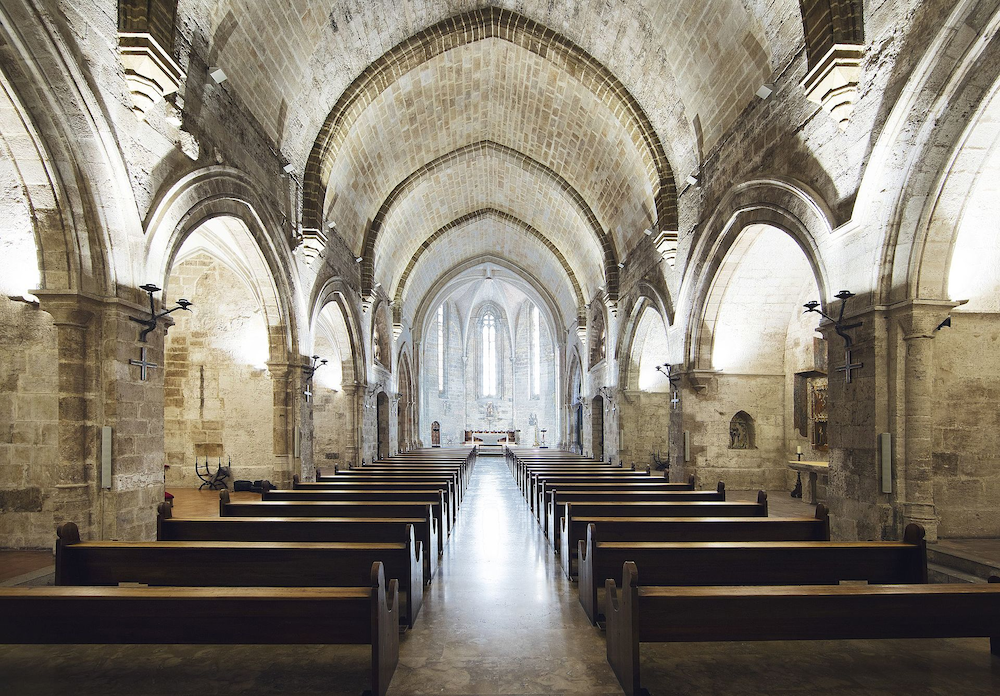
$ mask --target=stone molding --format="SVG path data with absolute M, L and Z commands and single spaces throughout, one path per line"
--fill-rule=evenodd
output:
M 807 99 L 822 106 L 831 116 L 842 131 L 846 130 L 859 97 L 858 86 L 864 49 L 864 45 L 848 44 L 834 44 L 824 57 L 811 69 L 802 83 Z
M 145 120 L 151 108 L 164 97 L 175 92 L 179 89 L 183 75 L 181 68 L 177 63 L 151 34 L 144 32 L 121 32 L 118 34 L 120 59 L 125 69 L 125 76 L 133 106 L 133 111 L 139 121 Z

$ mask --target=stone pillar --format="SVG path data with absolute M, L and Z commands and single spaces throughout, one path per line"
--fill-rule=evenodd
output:
M 139 328 L 129 316 L 148 316 L 149 308 L 114 298 L 101 298 L 70 293 L 38 291 L 42 309 L 53 316 L 59 345 L 59 412 L 60 462 L 57 473 L 55 522 L 76 521 L 85 538 L 139 540 L 155 538 L 155 506 L 163 500 L 163 424 L 163 325 L 149 334 L 146 344 L 139 341 Z M 101 482 L 100 428 L 112 427 L 112 481 Z M 145 347 L 145 361 L 151 364 L 143 381 L 140 367 L 129 364 L 142 358 Z
M 357 384 L 343 384 L 341 390 L 348 403 L 347 409 L 348 417 L 347 429 L 350 434 L 349 444 L 345 448 L 345 453 L 343 459 L 345 466 L 356 466 L 359 464 L 358 449 L 358 403 L 357 395 L 359 390 Z
M 274 473 L 272 482 L 281 487 L 290 487 L 292 475 L 298 469 L 294 455 L 294 443 L 296 422 L 296 401 L 294 393 L 301 382 L 296 372 L 301 373 L 301 365 L 289 362 L 268 362 L 267 366 L 272 380 L 273 408 L 273 439 Z
M 897 484 L 899 488 L 897 500 L 901 507 L 903 525 L 916 522 L 924 527 L 928 541 L 936 541 L 938 521 L 934 501 L 933 440 L 934 409 L 933 386 L 935 376 L 933 339 L 937 328 L 956 303 L 908 303 L 896 313 L 905 347 L 904 386 L 900 435 L 903 439 L 903 458 L 898 460 Z
M 36 292 L 40 299 L 40 308 L 52 316 L 57 330 L 58 356 L 57 366 L 59 391 L 58 401 L 59 457 L 57 469 L 53 478 L 55 486 L 55 524 L 71 521 L 77 523 L 84 538 L 90 538 L 95 518 L 91 503 L 96 495 L 97 480 L 99 399 L 96 366 L 98 331 L 93 320 L 100 309 L 100 303 L 80 295 Z

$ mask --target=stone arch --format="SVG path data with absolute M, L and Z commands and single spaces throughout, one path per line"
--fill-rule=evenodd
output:
M 329 164 L 358 116 L 386 87 L 408 71 L 439 54 L 462 45 L 491 38 L 509 41 L 539 55 L 571 72 L 604 100 L 612 111 L 617 113 L 644 159 L 656 202 L 657 224 L 663 229 L 677 229 L 677 203 L 674 177 L 662 145 L 649 119 L 635 99 L 610 71 L 579 47 L 557 33 L 519 14 L 494 7 L 488 7 L 452 17 L 429 27 L 399 44 L 371 64 L 341 96 L 320 130 L 306 164 L 303 183 L 303 226 L 319 229 L 322 227 L 326 184 L 330 175 Z
M 569 278 L 580 308 L 584 304 L 582 288 L 578 279 L 562 252 L 546 239 L 542 233 L 513 215 L 493 208 L 486 208 L 458 218 L 436 231 L 422 243 L 420 248 L 407 265 L 397 282 L 395 293 L 394 314 L 401 313 L 404 294 L 410 275 L 423 254 L 436 242 L 453 230 L 473 221 L 486 217 L 493 217 L 516 225 L 532 236 L 542 241 L 557 259 Z
M 779 229 L 794 239 L 806 257 L 819 288 L 821 301 L 830 301 L 828 274 L 822 252 L 833 230 L 831 210 L 816 193 L 803 184 L 786 179 L 751 180 L 735 187 L 726 195 L 706 226 L 707 231 L 694 250 L 680 299 L 680 312 L 688 317 L 685 341 L 685 360 L 689 367 L 697 369 L 707 368 L 701 359 L 700 350 L 703 346 L 702 323 L 706 303 L 722 263 L 742 232 L 749 227 L 762 224 Z
M 28 0 L 14 0 L 0 7 L 0 60 L 3 90 L 26 137 L 11 152 L 23 172 L 32 172 L 24 182 L 31 188 L 33 214 L 38 231 L 39 264 L 44 290 L 73 290 L 100 296 L 114 296 L 120 283 L 138 286 L 141 282 L 133 278 L 132 246 L 125 239 L 142 229 L 128 173 L 117 144 L 116 131 L 105 117 L 105 111 L 88 75 L 83 73 L 55 27 Z M 99 187 L 91 182 L 107 182 Z
M 356 292 L 342 279 L 333 277 L 318 285 L 310 304 L 310 326 L 314 335 L 320 314 L 329 303 L 335 304 L 344 322 L 345 338 L 351 354 L 349 361 L 345 360 L 343 368 L 344 384 L 363 382 L 366 374 L 366 361 L 364 343 L 362 339 L 361 322 L 356 311 L 356 306 L 346 298 L 356 296 Z
M 958 214 L 964 196 L 942 198 L 965 142 L 997 91 L 997 77 L 1000 72 L 1000 10 L 990 0 L 963 0 L 957 2 L 924 54 L 886 120 L 886 126 L 874 146 L 859 189 L 853 218 L 862 226 L 883 230 L 880 262 L 872 280 L 877 305 L 889 305 L 909 299 L 946 299 L 947 262 L 942 259 L 950 245 L 950 229 L 939 224 L 945 214 Z M 979 167 L 972 158 L 962 164 L 977 172 Z M 959 177 L 951 180 L 952 190 L 958 190 Z M 895 193 L 887 198 L 887 189 Z
M 646 387 L 654 387 L 657 391 L 669 385 L 665 376 L 650 380 L 646 378 L 656 377 L 655 365 L 647 366 L 653 369 L 652 375 L 644 365 L 647 359 L 645 354 L 648 343 L 656 342 L 657 364 L 668 363 L 666 322 L 658 306 L 647 296 L 641 296 L 631 312 L 623 334 L 623 339 L 619 344 L 619 383 L 631 390 L 642 390 Z
M 294 265 L 286 249 L 277 243 L 285 237 L 280 225 L 270 212 L 270 208 L 254 183 L 242 172 L 225 166 L 212 166 L 192 172 L 166 188 L 152 208 L 146 223 L 146 275 L 160 284 L 167 297 L 169 272 L 181 247 L 190 234 L 213 218 L 228 217 L 241 221 L 260 256 L 260 264 L 255 264 L 255 275 L 264 287 L 270 286 L 274 291 L 265 298 L 271 335 L 272 359 L 280 359 L 300 353 L 298 324 L 305 324 L 303 309 L 291 299 L 297 296 Z M 282 355 L 274 354 L 280 347 Z
M 580 217 L 587 222 L 597 245 L 602 251 L 604 263 L 605 280 L 610 291 L 617 293 L 619 269 L 613 237 L 605 231 L 591 207 L 580 193 L 558 173 L 527 155 L 509 147 L 488 140 L 474 143 L 452 151 L 417 169 L 395 187 L 385 200 L 366 231 L 363 243 L 361 269 L 362 293 L 370 294 L 374 280 L 374 260 L 375 250 L 382 227 L 397 202 L 405 198 L 409 190 L 426 178 L 460 161 L 488 157 L 497 157 L 513 162 L 522 169 L 551 183 L 553 187 L 565 193 L 569 198 Z M 564 257 L 546 237 L 508 213 L 487 209 L 488 213 L 501 216 L 505 219 L 515 220 L 528 231 L 541 239 L 558 254 L 562 263 L 566 265 Z M 428 241 L 458 222 L 456 221 L 436 232 Z M 471 216 L 479 216 L 477 211 L 458 219 L 464 222 Z

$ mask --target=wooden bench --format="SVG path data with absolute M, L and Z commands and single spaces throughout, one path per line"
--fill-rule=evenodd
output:
M 324 481 L 302 482 L 296 473 L 293 477 L 292 490 L 326 490 L 346 487 L 353 488 L 368 488 L 376 486 L 382 486 L 398 490 L 412 490 L 441 489 L 446 492 L 446 500 L 451 508 L 458 508 L 461 498 L 457 484 L 457 477 L 391 476 L 341 476 L 332 482 Z
M 412 526 L 406 530 L 407 536 L 395 542 L 237 542 L 232 541 L 82 542 L 76 524 L 69 522 L 58 527 L 55 562 L 55 585 L 116 585 L 123 582 L 159 586 L 322 587 L 357 586 L 375 561 L 381 562 L 388 574 L 398 581 L 401 603 L 400 620 L 411 628 L 421 606 L 423 597 L 422 547 L 414 540 Z
M 405 518 L 371 518 L 249 517 L 237 517 L 173 519 L 171 504 L 162 503 L 158 506 L 157 527 L 157 541 L 242 541 L 275 542 L 392 542 L 407 538 L 406 526 L 412 526 L 415 540 L 421 545 L 424 583 L 429 583 L 433 576 L 433 553 L 427 553 L 427 549 L 436 549 L 438 545 L 436 527 L 432 519 L 423 517 Z
M 705 491 L 635 488 L 613 488 L 609 490 L 564 490 L 557 484 L 548 492 L 544 510 L 544 521 L 546 535 L 553 539 L 558 535 L 560 520 L 564 504 L 571 503 L 581 505 L 598 502 L 726 502 L 725 485 L 720 481 L 715 491 Z
M 385 696 L 398 662 L 399 627 L 397 581 L 385 581 L 383 565 L 372 563 L 367 583 L 356 587 L 285 588 L 265 587 L 60 587 L 0 588 L 0 644 L 371 644 L 371 693 Z
M 615 516 L 641 518 L 646 517 L 767 517 L 768 511 L 766 491 L 758 491 L 757 501 L 687 502 L 658 501 L 636 502 L 603 501 L 580 503 L 565 503 L 557 507 L 561 516 L 556 522 L 559 534 L 549 537 L 557 552 L 562 553 L 564 549 L 575 556 L 579 540 L 586 540 L 586 527 L 574 522 L 574 517 L 598 517 Z
M 471 473 L 467 472 L 460 466 L 419 466 L 399 464 L 395 465 L 379 464 L 359 467 L 346 470 L 339 470 L 332 476 L 318 475 L 317 480 L 323 482 L 335 481 L 338 476 L 350 475 L 357 473 L 368 475 L 403 475 L 408 476 L 416 474 L 432 474 L 438 476 L 456 476 L 459 488 L 464 492 L 468 488 L 468 484 Z
M 387 487 L 360 489 L 343 488 L 320 490 L 283 490 L 273 489 L 262 491 L 261 497 L 263 501 L 285 501 L 302 502 L 306 501 L 345 502 L 359 501 L 420 503 L 430 505 L 439 527 L 446 534 L 450 534 L 455 522 L 449 510 L 444 489 L 407 491 Z
M 829 512 L 825 505 L 819 504 L 814 518 L 724 517 L 630 517 L 606 516 L 579 516 L 574 513 L 571 523 L 581 536 L 577 540 L 577 553 L 560 553 L 560 560 L 567 577 L 576 577 L 579 548 L 587 542 L 589 525 L 598 525 L 600 541 L 770 541 L 787 540 L 810 541 L 828 541 L 830 537 Z M 578 535 L 575 530 L 572 535 L 575 539 Z
M 607 658 L 627 695 L 641 694 L 639 642 L 671 642 L 989 637 L 992 655 L 1000 657 L 1000 585 L 994 577 L 989 584 L 841 585 L 737 587 L 731 586 L 691 587 L 640 586 L 636 563 L 624 562 L 621 594 L 612 578 L 605 583 L 608 601 Z
M 626 559 L 642 566 L 649 584 L 687 586 L 726 585 L 827 585 L 847 581 L 866 581 L 872 584 L 921 584 L 927 582 L 927 557 L 923 528 L 912 523 L 905 529 L 903 542 L 762 541 L 673 542 L 661 541 L 605 541 L 598 538 L 600 530 L 590 524 L 587 544 L 580 543 L 579 572 L 580 601 L 592 623 L 598 624 L 604 613 L 604 603 L 599 595 L 607 579 L 616 577 Z
M 695 487 L 693 474 L 687 482 L 670 482 L 663 478 L 640 474 L 630 477 L 601 475 L 597 476 L 581 476 L 574 474 L 541 474 L 532 478 L 533 492 L 529 501 L 533 511 L 539 508 L 544 509 L 544 503 L 539 502 L 546 500 L 546 494 L 553 488 L 564 490 L 612 490 L 626 487 L 638 490 L 648 489 L 653 490 L 694 491 Z
M 354 517 L 409 518 L 419 517 L 428 519 L 433 526 L 432 535 L 436 538 L 438 555 L 443 554 L 443 536 L 438 520 L 438 516 L 433 513 L 432 506 L 427 504 L 386 501 L 284 501 L 277 500 L 263 501 L 231 501 L 228 491 L 220 491 L 220 517 Z

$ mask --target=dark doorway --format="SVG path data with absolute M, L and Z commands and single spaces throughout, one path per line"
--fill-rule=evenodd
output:
M 440 426 L 439 422 L 435 421 L 431 425 L 431 441 L 432 447 L 440 447 L 441 441 Z

